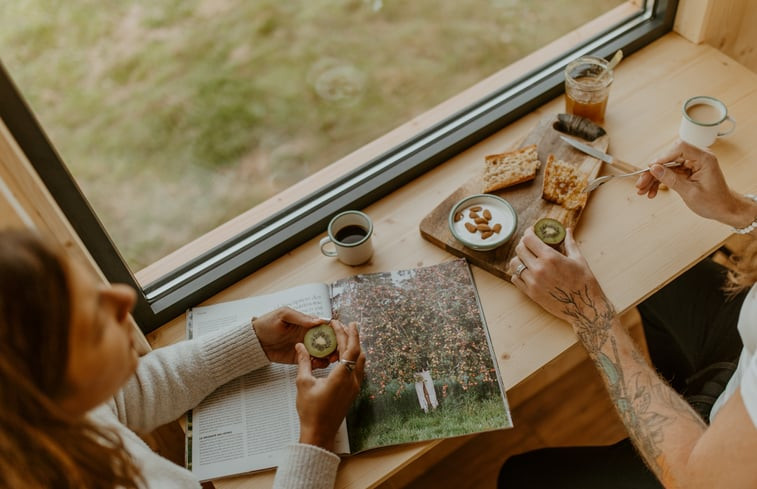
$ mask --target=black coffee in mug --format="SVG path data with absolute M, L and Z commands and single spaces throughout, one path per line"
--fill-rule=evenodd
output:
M 356 243 L 360 241 L 365 238 L 367 234 L 367 230 L 360 226 L 356 225 L 349 225 L 342 228 L 336 233 L 335 237 L 338 242 L 345 244 L 349 244 Z
M 323 237 L 319 243 L 321 253 L 328 257 L 337 257 L 344 265 L 355 266 L 369 262 L 373 254 L 372 236 L 373 225 L 369 216 L 357 210 L 348 210 L 334 216 L 328 224 L 328 236 Z

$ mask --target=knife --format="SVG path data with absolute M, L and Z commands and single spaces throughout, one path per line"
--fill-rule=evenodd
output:
M 561 135 L 560 138 L 565 142 L 582 152 L 605 162 L 622 171 L 629 172 L 639 170 L 640 168 L 629 163 L 619 160 L 608 154 L 603 152 L 596 148 L 571 138 Z

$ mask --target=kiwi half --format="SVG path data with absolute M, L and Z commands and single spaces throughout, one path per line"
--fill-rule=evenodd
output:
M 557 220 L 550 218 L 541 218 L 534 225 L 534 232 L 543 242 L 553 247 L 558 247 L 564 240 L 566 232 L 564 226 Z
M 304 339 L 304 344 L 311 356 L 318 358 L 325 358 L 335 351 L 337 347 L 336 335 L 332 327 L 328 324 L 321 324 L 321 325 L 311 328 L 306 333 Z

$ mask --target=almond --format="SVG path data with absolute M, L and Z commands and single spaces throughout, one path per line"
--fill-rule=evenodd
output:
M 454 218 L 453 217 L 454 222 L 458 222 L 463 218 L 463 214 L 459 211 L 455 213 Z
M 481 211 L 482 207 L 480 206 L 475 206 L 470 208 L 470 210 L 474 212 L 478 212 Z
M 483 215 L 485 219 L 489 220 L 492 218 L 492 214 L 491 213 L 488 209 L 484 209 L 483 214 Z
M 502 227 L 503 226 L 499 223 L 498 223 L 493 226 L 492 230 L 494 233 L 498 233 L 501 231 Z
M 477 230 L 484 232 L 491 231 L 491 228 L 486 224 L 479 224 L 475 226 Z
M 493 235 L 493 232 L 490 231 L 486 231 L 481 233 L 481 238 L 485 240 L 486 239 L 487 239 Z
M 465 222 L 465 228 L 471 233 L 475 233 L 477 230 L 476 226 L 473 224 L 469 222 Z
M 474 222 L 477 224 L 488 224 L 488 220 L 484 218 L 478 217 L 474 219 Z

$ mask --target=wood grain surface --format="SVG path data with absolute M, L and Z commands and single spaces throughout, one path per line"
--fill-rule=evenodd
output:
M 510 240 L 493 251 L 475 251 L 463 245 L 452 236 L 448 226 L 448 215 L 453 206 L 466 196 L 483 192 L 482 178 L 484 167 L 484 161 L 480 161 L 480 167 L 475 169 L 473 176 L 429 213 L 420 223 L 420 233 L 428 241 L 457 256 L 465 257 L 472 263 L 499 277 L 509 280 L 508 265 L 517 244 L 524 231 L 542 217 L 550 217 L 558 220 L 568 227 L 575 227 L 584 208 L 569 210 L 541 198 L 544 176 L 544 167 L 549 154 L 554 154 L 556 158 L 574 164 L 581 175 L 585 175 L 588 181 L 598 175 L 601 167 L 600 161 L 573 148 L 559 138 L 562 133 L 554 129 L 553 125 L 557 118 L 557 113 L 543 117 L 529 134 L 514 148 L 503 148 L 502 152 L 536 143 L 539 160 L 543 163 L 534 180 L 490 193 L 500 196 L 509 202 L 516 211 L 518 220 L 517 229 Z M 582 141 L 605 152 L 609 144 L 609 136 L 606 134 L 592 141 Z M 590 194 L 586 205 L 592 203 Z

